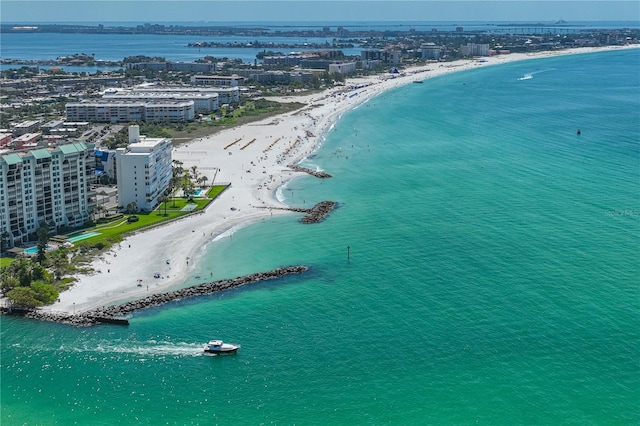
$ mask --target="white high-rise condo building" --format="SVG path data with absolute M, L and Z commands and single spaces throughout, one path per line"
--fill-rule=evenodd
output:
M 35 233 L 43 221 L 49 225 L 51 231 L 56 231 L 59 226 L 72 227 L 81 226 L 90 219 L 90 213 L 95 204 L 95 194 L 90 191 L 90 186 L 94 173 L 93 145 L 78 142 L 58 146 L 53 148 L 17 151 L 0 156 L 0 233 L 4 248 L 20 245 L 35 240 Z
M 158 205 L 160 197 L 167 191 L 172 175 L 172 158 L 171 153 L 172 147 L 171 140 L 166 138 L 149 138 L 139 135 L 139 126 L 129 126 L 129 145 L 125 148 L 117 148 L 115 157 L 118 194 L 118 204 L 124 208 L 133 207 L 138 210 L 151 211 Z

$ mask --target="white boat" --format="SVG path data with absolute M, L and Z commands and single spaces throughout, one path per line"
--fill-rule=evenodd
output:
M 223 342 L 222 340 L 212 340 L 204 346 L 204 352 L 209 353 L 222 353 L 226 354 L 231 353 L 235 353 L 240 347 L 240 345 L 237 345 Z

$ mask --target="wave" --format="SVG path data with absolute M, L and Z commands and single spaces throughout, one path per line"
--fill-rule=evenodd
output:
M 237 231 L 242 228 L 242 225 L 235 225 L 223 232 L 214 237 L 212 241 L 210 242 L 215 242 L 231 236 L 232 235 Z
M 286 181 L 283 185 L 279 186 L 275 192 L 276 198 L 280 203 L 285 204 L 286 204 L 286 198 L 284 194 L 286 192 L 284 192 L 288 187 L 289 181 Z

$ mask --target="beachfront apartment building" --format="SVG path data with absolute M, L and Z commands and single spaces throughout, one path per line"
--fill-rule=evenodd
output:
M 369 61 L 373 60 L 380 61 L 388 65 L 392 65 L 396 66 L 402 64 L 402 53 L 400 50 L 382 49 L 362 49 L 361 52 L 361 59 L 364 61 Z
M 133 90 L 138 93 L 166 93 L 170 94 L 175 93 L 190 94 L 190 93 L 213 94 L 218 94 L 218 104 L 220 105 L 240 102 L 239 101 L 239 97 L 240 91 L 239 87 L 219 87 L 193 86 L 189 87 L 177 86 L 151 86 L 147 87 L 137 87 Z
M 298 70 L 292 72 L 278 71 L 267 71 L 257 72 L 254 70 L 249 70 L 248 77 L 249 79 L 265 85 L 272 84 L 288 84 L 292 82 L 308 82 L 313 81 L 314 75 L 311 71 L 305 70 L 306 71 Z M 325 73 L 323 69 L 321 73 Z
M 438 60 L 440 59 L 443 47 L 439 46 L 434 43 L 427 43 L 421 46 L 421 58 L 426 59 Z
M 234 87 L 241 86 L 245 84 L 245 78 L 237 75 L 228 76 L 216 75 L 196 75 L 191 77 L 191 83 L 198 85 L 211 85 L 221 87 Z
M 0 156 L 0 231 L 4 248 L 24 245 L 29 241 L 35 241 L 35 233 L 43 220 L 55 231 L 60 227 L 77 227 L 89 220 L 91 211 L 95 204 L 95 194 L 89 189 L 94 173 L 93 145 L 78 142 L 61 145 L 55 147 L 11 152 Z
M 311 55 L 297 54 L 291 54 L 287 55 L 283 55 L 265 56 L 263 59 L 263 66 L 267 67 L 272 66 L 287 66 L 291 67 L 300 65 L 301 60 L 306 59 Z M 313 55 L 314 58 L 318 56 Z
M 116 148 L 115 164 L 118 194 L 118 205 L 125 209 L 133 207 L 138 210 L 151 211 L 159 204 L 159 198 L 165 194 L 169 186 L 172 175 L 172 144 L 170 139 L 164 138 L 149 138 L 139 135 L 139 126 L 129 126 L 129 145 L 125 148 Z
M 170 100 L 181 101 L 193 101 L 195 112 L 203 113 L 207 114 L 218 110 L 218 102 L 219 95 L 214 92 L 165 91 L 155 91 L 145 90 L 139 91 L 134 89 L 132 90 L 111 90 L 105 91 L 102 99 L 125 101 L 134 101 L 153 102 Z
M 196 72 L 217 72 L 217 64 L 209 62 L 138 62 L 136 63 L 127 63 L 126 68 L 130 70 L 140 70 L 163 71 L 173 71 Z
M 460 52 L 462 56 L 489 56 L 489 44 L 485 44 L 467 43 L 467 45 L 460 47 Z
M 138 121 L 155 122 L 167 121 L 174 122 L 192 121 L 195 117 L 195 105 L 193 101 L 170 100 L 132 101 L 104 98 L 95 100 L 86 100 L 66 104 L 67 121 L 83 121 L 112 123 Z
M 346 63 L 335 63 L 329 64 L 328 68 L 328 72 L 330 73 L 347 74 L 351 74 L 356 72 L 356 68 L 357 64 L 356 62 L 350 62 Z

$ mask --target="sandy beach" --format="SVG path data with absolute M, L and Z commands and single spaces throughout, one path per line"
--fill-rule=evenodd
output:
M 91 266 L 96 272 L 92 275 L 78 275 L 76 284 L 69 290 L 60 294 L 60 301 L 44 309 L 53 311 L 78 312 L 122 301 L 143 297 L 179 286 L 196 266 L 201 248 L 212 241 L 229 236 L 237 229 L 271 215 L 291 214 L 289 212 L 267 207 L 286 207 L 277 200 L 276 191 L 290 180 L 303 174 L 289 169 L 288 165 L 298 163 L 318 149 L 327 133 L 342 114 L 383 92 L 416 81 L 465 70 L 536 58 L 627 48 L 623 47 L 585 48 L 527 54 L 513 54 L 443 63 L 436 63 L 404 70 L 402 75 L 380 75 L 364 78 L 349 78 L 343 86 L 335 87 L 313 95 L 283 97 L 277 100 L 283 102 L 300 102 L 307 105 L 296 111 L 220 132 L 209 137 L 193 140 L 173 150 L 173 159 L 183 162 L 185 169 L 196 165 L 200 173 L 206 175 L 210 185 L 215 175 L 215 183 L 231 183 L 230 187 L 203 212 L 159 227 L 130 236 L 94 261 Z M 157 271 L 162 278 L 153 278 Z M 142 287 L 136 284 L 142 279 Z

